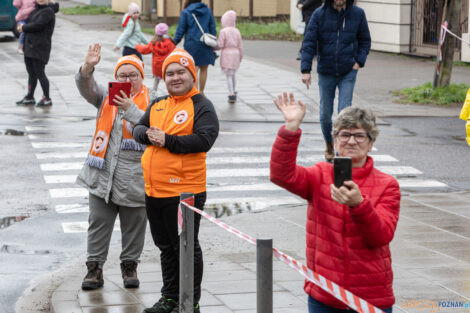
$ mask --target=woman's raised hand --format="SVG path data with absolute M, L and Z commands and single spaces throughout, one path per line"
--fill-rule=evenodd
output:
M 87 52 L 85 59 L 85 64 L 92 67 L 96 66 L 99 63 L 100 59 L 101 45 L 97 43 L 93 44 L 95 45 L 90 45 Z
M 286 91 L 282 95 L 278 95 L 277 99 L 272 99 L 277 108 L 280 110 L 284 117 L 285 121 L 285 125 L 288 130 L 294 131 L 298 130 L 305 116 L 306 112 L 306 106 L 302 101 L 298 101 L 298 105 L 296 104 L 293 93 L 289 93 L 289 97 Z

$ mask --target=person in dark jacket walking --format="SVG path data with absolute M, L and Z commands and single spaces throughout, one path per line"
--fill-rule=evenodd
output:
M 206 200 L 206 153 L 210 150 L 218 135 L 219 123 L 213 104 L 195 88 L 196 72 L 193 57 L 186 51 L 177 47 L 165 60 L 162 68 L 163 78 L 169 94 L 153 101 L 134 129 L 133 134 L 136 141 L 147 146 L 141 161 L 144 175 L 145 185 L 147 214 L 154 243 L 161 251 L 160 255 L 163 285 L 161 289 L 162 297 L 152 307 L 144 309 L 144 313 L 179 313 L 179 240 L 177 228 L 177 212 L 181 193 L 190 192 L 194 194 L 194 206 L 202 210 Z M 201 215 L 195 213 L 194 220 L 194 313 L 200 313 L 199 304 L 203 271 L 203 257 L 198 238 Z
M 45 72 L 45 67 L 49 60 L 51 48 L 51 40 L 55 24 L 55 14 L 59 8 L 59 4 L 48 0 L 36 0 L 36 8 L 30 15 L 26 24 L 18 24 L 18 32 L 25 32 L 24 55 L 25 63 L 28 74 L 28 93 L 24 98 L 15 104 L 25 106 L 35 104 L 34 94 L 38 79 L 43 91 L 43 98 L 35 105 L 38 107 L 44 107 L 51 106 L 52 102 L 49 95 L 49 82 Z
M 297 4 L 297 8 L 302 11 L 302 20 L 305 24 L 304 33 L 305 36 L 306 29 L 312 15 L 315 10 L 322 5 L 322 0 L 298 0 Z M 302 45 L 301 47 L 298 54 L 297 60 L 301 60 L 301 55 Z
M 355 0 L 326 0 L 322 8 L 315 11 L 309 21 L 303 42 L 301 67 L 302 81 L 308 88 L 311 83 L 312 60 L 316 54 L 317 62 L 318 82 L 320 94 L 320 120 L 323 136 L 326 143 L 325 159 L 330 162 L 334 157 L 333 139 L 331 134 L 332 128 L 332 118 L 335 93 L 337 86 L 339 91 L 338 104 L 338 113 L 343 109 L 351 105 L 356 78 L 359 68 L 364 67 L 371 45 L 371 38 L 365 14 L 362 9 L 353 4 Z
M 184 35 L 184 49 L 189 52 L 194 59 L 196 68 L 198 75 L 197 83 L 199 92 L 204 93 L 205 86 L 207 78 L 208 65 L 214 65 L 215 60 L 215 56 L 213 48 L 206 45 L 199 40 L 202 34 L 195 20 L 195 17 L 203 29 L 205 33 L 209 33 L 215 36 L 216 34 L 216 30 L 215 21 L 210 9 L 200 0 L 187 0 L 184 9 L 181 13 L 174 39 L 176 45 L 181 41 Z

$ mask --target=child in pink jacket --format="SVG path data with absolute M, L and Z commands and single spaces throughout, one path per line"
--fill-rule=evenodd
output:
M 17 24 L 26 24 L 26 21 L 31 13 L 35 8 L 36 4 L 36 0 L 13 0 L 13 4 L 18 10 L 17 14 L 15 17 L 16 22 L 17 20 Z M 24 40 L 25 35 L 22 31 L 19 38 L 18 53 L 23 54 L 23 50 Z
M 223 14 L 221 19 L 222 29 L 219 34 L 217 49 L 221 49 L 220 65 L 227 78 L 229 93 L 228 99 L 229 103 L 236 103 L 236 97 L 235 84 L 236 86 L 235 74 L 239 67 L 243 54 L 243 49 L 242 38 L 239 30 L 235 27 L 236 17 L 236 11 L 230 10 Z

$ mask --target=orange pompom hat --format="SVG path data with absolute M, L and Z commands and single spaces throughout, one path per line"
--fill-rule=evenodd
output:
M 143 79 L 144 77 L 144 64 L 137 56 L 133 54 L 134 55 L 127 55 L 120 58 L 119 58 L 114 71 L 114 75 L 117 80 L 117 72 L 120 66 L 124 65 L 125 64 L 129 64 L 135 66 L 140 72 L 142 76 Z
M 197 78 L 195 64 L 193 57 L 185 50 L 180 48 L 176 48 L 170 53 L 164 61 L 162 68 L 162 71 L 163 79 L 165 79 L 165 71 L 169 64 L 173 63 L 177 63 L 187 68 L 190 72 L 193 77 L 193 81 L 196 82 Z

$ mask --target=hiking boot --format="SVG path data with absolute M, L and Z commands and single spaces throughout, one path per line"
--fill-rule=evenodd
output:
M 25 106 L 34 105 L 36 103 L 34 98 L 28 98 L 25 96 L 24 98 L 16 102 L 17 105 L 21 106 Z
M 123 279 L 123 283 L 125 288 L 138 288 L 140 283 L 139 279 L 138 279 L 136 270 L 137 268 L 137 262 L 133 261 L 123 261 L 120 266 L 121 266 L 121 271 Z
M 36 107 L 45 107 L 52 106 L 52 102 L 51 99 L 47 98 L 43 96 L 43 97 L 36 105 Z
M 86 262 L 86 265 L 88 269 L 88 272 L 83 281 L 81 286 L 82 290 L 94 290 L 98 288 L 103 286 L 104 282 L 103 278 L 103 274 L 102 265 L 97 262 Z
M 172 313 L 176 307 L 178 310 L 178 302 L 172 299 L 162 296 L 158 302 L 154 304 L 151 308 L 147 308 L 142 312 L 145 313 Z
M 333 161 L 334 157 L 334 151 L 333 144 L 327 142 L 326 144 L 325 157 L 326 161 L 331 163 Z

